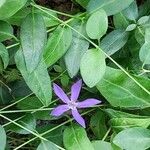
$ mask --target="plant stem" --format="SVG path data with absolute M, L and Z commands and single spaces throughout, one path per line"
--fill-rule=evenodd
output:
M 49 14 L 49 15 L 59 21 L 63 24 L 65 25 L 77 33 L 90 43 L 96 48 L 100 50 L 104 53 L 107 58 L 108 58 L 120 69 L 131 79 L 144 91 L 148 94 L 150 95 L 150 91 L 149 91 L 144 87 L 135 79 L 119 64 L 105 52 L 102 50 L 101 49 L 101 48 L 92 41 L 85 36 L 81 33 L 79 32 L 68 24 L 67 24 L 58 18 L 51 14 Z M 32 6 L 36 7 L 36 8 L 41 10 L 42 11 L 43 11 L 48 14 L 47 12 L 39 7 L 37 6 L 39 5 L 35 5 L 31 3 Z

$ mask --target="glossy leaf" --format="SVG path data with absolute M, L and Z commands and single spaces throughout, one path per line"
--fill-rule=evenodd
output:
M 69 75 L 72 78 L 78 73 L 80 66 L 81 59 L 85 52 L 88 50 L 89 46 L 89 42 L 88 42 L 84 39 L 78 34 L 77 35 L 74 31 L 73 33 L 73 36 L 71 45 L 67 51 L 64 58 L 65 60 L 66 67 Z M 79 23 L 81 24 L 74 25 L 73 28 L 74 28 L 79 32 L 81 33 L 85 31 L 83 31 L 85 27 L 84 23 Z
M 13 34 L 13 30 L 12 26 L 8 23 L 4 21 L 0 21 L 0 42 L 13 38 L 15 38 L 16 39 L 14 35 Z
M 128 19 L 126 17 L 122 12 L 121 12 L 117 13 L 117 14 L 113 16 L 113 20 L 114 24 L 117 29 L 126 29 L 129 24 L 130 24 Z
M 3 20 L 12 16 L 13 15 L 19 10 L 26 4 L 27 0 L 20 0 L 22 1 L 18 0 L 1 0 L 0 5 L 0 20 Z
M 119 50 L 126 44 L 128 39 L 128 35 L 129 33 L 123 30 L 117 29 L 119 30 L 115 30 L 106 35 L 101 42 L 101 45 L 100 46 L 102 49 L 103 50 L 109 55 L 111 55 L 118 51 Z
M 87 10 L 91 13 L 100 9 L 103 8 L 106 12 L 108 16 L 113 15 L 121 11 L 129 6 L 134 0 L 128 0 L 124 1 L 120 0 L 90 0 L 89 4 L 88 2 Z
M 0 150 L 5 150 L 6 144 L 6 134 L 4 129 L 1 125 L 0 127 L 0 136 L 1 134 L 0 139 Z
M 104 141 L 93 141 L 92 144 L 94 148 L 94 150 L 114 150 L 111 145 L 112 144 Z
M 136 20 L 138 17 L 138 8 L 136 2 L 137 1 L 133 1 L 130 5 L 129 7 L 122 11 L 122 12 L 126 17 L 128 19 L 133 21 L 137 21 Z
M 136 30 L 135 31 L 135 37 L 138 43 L 142 46 L 144 44 L 145 40 L 145 31 L 143 27 L 141 26 L 137 26 Z
M 148 42 L 144 43 L 144 44 L 141 48 L 139 54 L 140 59 L 143 63 L 143 65 L 148 64 L 150 64 L 150 42 Z
M 46 40 L 46 29 L 43 18 L 40 14 L 32 13 L 27 16 L 23 22 L 21 28 L 20 39 L 21 37 L 21 44 L 23 51 L 24 56 L 27 69 L 29 73 L 30 73 L 35 70 L 35 69 L 38 65 L 42 58 L 44 48 Z
M 130 24 L 126 29 L 126 31 L 132 31 L 136 28 L 136 24 Z
M 50 104 L 52 95 L 51 83 L 47 70 L 46 66 L 44 62 L 45 61 L 41 61 L 38 66 L 32 73 L 28 73 L 27 69 L 26 68 L 24 59 L 22 50 L 20 49 L 16 54 L 15 59 L 17 67 L 20 71 L 27 84 L 29 87 L 35 94 L 40 100 L 43 104 L 43 105 L 48 106 Z
M 80 69 L 82 77 L 84 81 L 89 87 L 93 87 L 102 79 L 105 72 L 106 66 L 105 60 L 105 56 L 101 50 L 93 49 L 91 49 L 87 51 L 83 56 L 81 60 Z
M 34 131 L 36 127 L 36 121 L 34 117 L 32 116 L 34 115 L 28 114 L 26 115 L 22 118 L 15 122 L 17 122 L 17 123 L 31 131 Z M 10 130 L 17 133 L 22 134 L 31 134 L 31 133 L 24 129 L 23 129 L 20 127 L 14 124 L 9 124 L 11 125 L 8 125 L 6 129 L 9 130 Z
M 99 39 L 106 33 L 108 26 L 108 20 L 106 12 L 102 9 L 100 10 L 99 10 L 92 14 L 88 20 L 86 25 L 86 29 L 88 36 L 92 39 Z M 93 24 L 94 22 L 94 26 L 93 28 Z
M 49 141 L 41 141 L 40 145 L 37 147 L 37 150 L 59 150 L 55 145 L 55 144 Z
M 53 33 L 49 38 L 44 52 L 44 59 L 48 67 L 52 65 L 57 61 L 65 54 L 71 43 L 72 39 L 72 32 L 70 28 L 66 27 L 61 27 L 59 26 Z
M 0 57 L 2 58 L 4 66 L 4 68 L 5 70 L 8 65 L 9 63 L 9 55 L 7 50 L 5 46 L 1 43 L 0 44 Z
M 148 128 L 148 127 L 150 124 L 150 118 L 139 118 L 141 119 L 137 118 L 129 118 L 125 117 L 123 118 L 114 118 L 110 120 L 110 125 L 111 123 L 112 128 L 117 129 L 117 131 L 119 131 L 127 128 L 138 127 Z
M 136 147 L 136 150 L 145 150 L 149 148 L 150 146 L 150 130 L 138 127 L 136 127 L 134 128 L 124 130 L 115 136 L 114 140 L 113 138 L 113 143 L 117 145 L 123 149 L 130 150 L 135 150 Z
M 143 90 L 131 79 L 124 73 L 121 70 L 117 69 L 109 68 L 109 66 L 106 70 L 106 72 L 103 78 L 97 85 L 97 87 L 100 92 L 109 102 L 112 106 L 117 107 L 123 107 L 127 109 L 131 108 L 135 109 L 136 108 L 143 108 L 150 107 L 150 95 Z M 150 80 L 143 77 L 134 76 L 135 79 L 147 89 L 150 90 L 150 88 L 149 83 L 150 85 Z
M 65 148 L 68 150 L 94 150 L 94 149 L 90 141 L 87 136 L 85 129 L 81 127 L 74 125 L 70 127 L 67 127 L 64 132 L 63 139 Z

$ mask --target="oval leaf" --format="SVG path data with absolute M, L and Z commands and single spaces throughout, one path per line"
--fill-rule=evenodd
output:
M 102 78 L 105 72 L 106 66 L 105 60 L 105 56 L 101 50 L 93 49 L 91 49 L 87 51 L 83 56 L 81 60 L 80 69 L 82 77 L 85 83 L 90 87 L 94 87 Z
M 42 141 L 40 145 L 38 146 L 37 150 L 59 150 L 55 145 L 55 144 L 49 141 Z
M 150 146 L 150 130 L 138 127 L 134 127 L 136 128 L 132 128 L 130 129 L 124 130 L 118 134 L 117 134 L 113 140 L 113 143 L 122 148 L 122 149 L 131 150 L 145 150 L 149 148 Z
M 94 149 L 90 141 L 87 136 L 85 129 L 81 127 L 74 125 L 70 127 L 67 127 L 64 132 L 63 139 L 65 148 L 68 150 L 94 150 Z
M 6 134 L 4 129 L 1 125 L 0 128 L 0 136 L 1 134 L 0 139 L 0 148 L 1 150 L 5 150 L 6 142 Z
M 140 59 L 143 63 L 143 65 L 148 64 L 150 64 L 150 43 L 148 42 L 144 43 L 144 44 L 141 48 L 139 54 Z
M 14 35 L 13 34 L 13 30 L 12 26 L 8 23 L 4 21 L 0 21 L 0 42 L 13 38 L 15 38 L 16 39 Z
M 102 9 L 98 11 L 97 11 L 91 15 L 87 22 L 86 26 L 86 30 L 88 35 L 91 39 L 99 39 L 106 33 L 108 26 L 108 20 L 107 15 L 103 9 Z M 93 26 L 93 22 L 94 24 L 94 29 Z
M 59 26 L 53 33 L 49 38 L 44 52 L 44 59 L 48 67 L 52 65 L 62 57 L 65 53 L 69 47 L 71 43 L 72 37 L 72 33 L 71 29 L 67 27 L 63 27 Z
M 113 54 L 122 48 L 126 43 L 128 39 L 128 32 L 127 32 L 123 30 L 117 29 L 119 30 L 115 30 L 106 35 L 101 42 L 101 45 L 100 45 L 103 51 L 104 50 L 108 55 L 112 55 Z
M 117 69 L 109 68 L 109 66 L 106 70 L 106 72 L 103 78 L 97 85 L 98 90 L 100 91 L 103 96 L 107 99 L 112 106 L 117 107 L 117 106 L 127 108 L 143 108 L 150 107 L 150 95 L 143 90 L 131 79 L 123 72 L 121 70 Z M 135 79 L 140 83 L 147 89 L 150 90 L 150 80 L 142 77 L 134 76 Z
M 85 52 L 88 50 L 89 46 L 89 42 L 84 39 L 78 34 L 74 32 L 73 33 L 73 37 L 72 42 L 70 47 L 65 55 L 65 62 L 68 73 L 71 78 L 72 78 L 78 73 L 80 66 L 81 59 Z M 75 28 L 78 32 L 82 33 L 84 29 L 84 27 L 85 27 L 83 23 L 79 24 L 81 25 L 74 25 L 73 28 Z
M 0 19 L 3 20 L 12 16 L 13 15 L 19 10 L 26 4 L 27 0 L 1 0 L 0 5 Z
M 90 13 L 98 10 L 102 8 L 105 10 L 108 16 L 113 15 L 121 11 L 129 6 L 134 0 L 128 0 L 124 1 L 120 0 L 90 0 L 90 2 L 88 4 L 87 9 Z
M 20 39 L 21 37 L 21 44 L 23 51 L 24 56 L 27 69 L 30 73 L 36 68 L 41 60 L 43 53 L 44 48 L 46 39 L 46 29 L 43 18 L 40 14 L 38 14 L 33 13 L 28 15 L 27 16 L 23 22 L 21 28 Z
M 27 71 L 24 59 L 22 50 L 21 49 L 16 53 L 15 58 L 15 60 L 17 67 L 20 71 L 27 84 L 29 87 L 35 94 L 45 106 L 48 106 L 50 104 L 52 95 L 51 83 L 47 70 L 46 66 L 43 60 L 41 60 L 41 61 L 37 67 L 32 73 L 28 73 L 28 71 Z
M 0 44 L 0 55 L 3 61 L 4 65 L 4 69 L 8 66 L 9 62 L 9 55 L 7 50 L 5 46 L 1 43 Z

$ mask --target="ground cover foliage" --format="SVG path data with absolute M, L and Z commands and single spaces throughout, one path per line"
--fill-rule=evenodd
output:
M 0 3 L 0 150 L 57 150 L 146 150 L 150 149 L 150 49 L 150 0 L 137 1 L 135 0 L 75 0 L 70 1 L 64 0 L 60 0 L 56 1 L 52 0 L 1 0 Z M 57 3 L 58 7 L 54 7 Z

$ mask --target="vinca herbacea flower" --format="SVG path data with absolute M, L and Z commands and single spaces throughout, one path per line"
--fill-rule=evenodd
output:
M 78 100 L 79 95 L 81 90 L 82 84 L 82 80 L 80 80 L 78 81 L 72 85 L 71 90 L 71 94 L 70 98 L 66 95 L 64 91 L 56 84 L 54 82 L 53 87 L 54 91 L 57 96 L 61 99 L 64 104 L 58 106 L 52 110 L 51 114 L 52 116 L 56 116 L 57 117 L 70 110 L 73 117 L 81 126 L 85 128 L 85 122 L 81 115 L 79 114 L 78 109 L 91 107 L 97 104 L 101 103 L 101 101 L 93 98 L 85 99 L 84 101 L 80 102 Z

